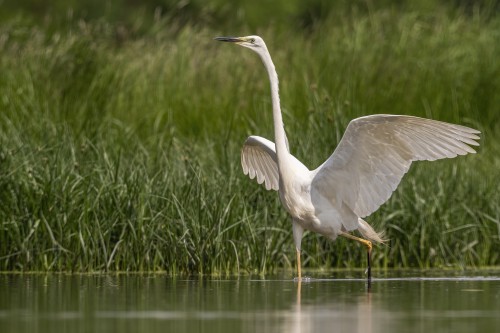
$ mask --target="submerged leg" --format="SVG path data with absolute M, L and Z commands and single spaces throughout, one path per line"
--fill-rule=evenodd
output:
M 371 280 L 371 259 L 372 243 L 369 241 L 365 239 L 357 237 L 347 233 L 340 233 L 341 237 L 342 236 L 356 241 L 359 242 L 367 247 L 367 267 L 368 265 L 367 272 L 368 280 Z

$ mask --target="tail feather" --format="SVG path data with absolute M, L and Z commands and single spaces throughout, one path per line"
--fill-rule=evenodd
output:
M 358 218 L 359 225 L 358 230 L 362 235 L 365 238 L 373 242 L 382 243 L 384 243 L 388 240 L 383 238 L 383 232 L 377 233 L 367 222 L 360 218 Z

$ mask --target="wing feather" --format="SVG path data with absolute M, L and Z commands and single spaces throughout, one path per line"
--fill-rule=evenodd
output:
M 371 214 L 389 199 L 413 161 L 424 160 L 435 160 L 445 158 L 450 158 L 476 152 L 470 145 L 478 147 L 479 131 L 463 126 L 418 117 L 391 115 L 373 115 L 352 120 L 348 126 L 341 141 L 329 159 L 313 172 L 314 176 L 311 189 L 334 203 L 346 203 L 360 218 Z
M 243 146 L 241 152 L 241 162 L 244 174 L 248 175 L 252 179 L 256 178 L 257 182 L 260 184 L 264 183 L 267 190 L 279 190 L 279 178 L 276 153 L 274 143 L 264 138 L 257 136 L 248 137 Z

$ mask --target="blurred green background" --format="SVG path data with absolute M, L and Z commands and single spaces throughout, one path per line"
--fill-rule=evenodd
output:
M 281 208 L 277 195 L 243 176 L 239 162 L 239 148 L 250 133 L 272 139 L 271 105 L 267 77 L 258 57 L 241 48 L 212 41 L 214 36 L 259 34 L 265 39 L 279 73 L 284 119 L 293 154 L 312 169 L 329 157 L 351 118 L 376 113 L 409 114 L 462 124 L 482 130 L 479 154 L 445 161 L 415 164 L 391 199 L 367 220 L 379 231 L 384 230 L 390 242 L 374 251 L 375 267 L 453 267 L 488 266 L 500 264 L 500 88 L 500 22 L 498 1 L 284 1 L 78 1 L 0 0 L 0 270 L 42 271 L 157 271 L 210 274 L 259 273 L 293 268 L 295 257 L 289 219 Z M 305 269 L 319 269 L 364 267 L 364 249 L 346 240 L 331 241 L 308 232 L 303 241 Z

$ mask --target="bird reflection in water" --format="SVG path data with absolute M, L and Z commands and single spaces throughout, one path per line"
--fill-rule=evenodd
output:
M 293 304 L 289 313 L 285 318 L 281 331 L 288 333 L 304 333 L 329 331 L 369 333 L 373 332 L 372 307 L 371 281 L 367 281 L 365 293 L 354 298 L 354 303 L 345 303 L 345 299 L 337 300 L 333 300 L 327 304 L 323 303 L 319 305 L 315 304 L 302 304 L 302 296 L 303 288 L 308 286 L 315 281 L 303 282 L 299 279 L 296 283 L 296 302 Z M 330 282 L 335 284 L 335 281 Z

